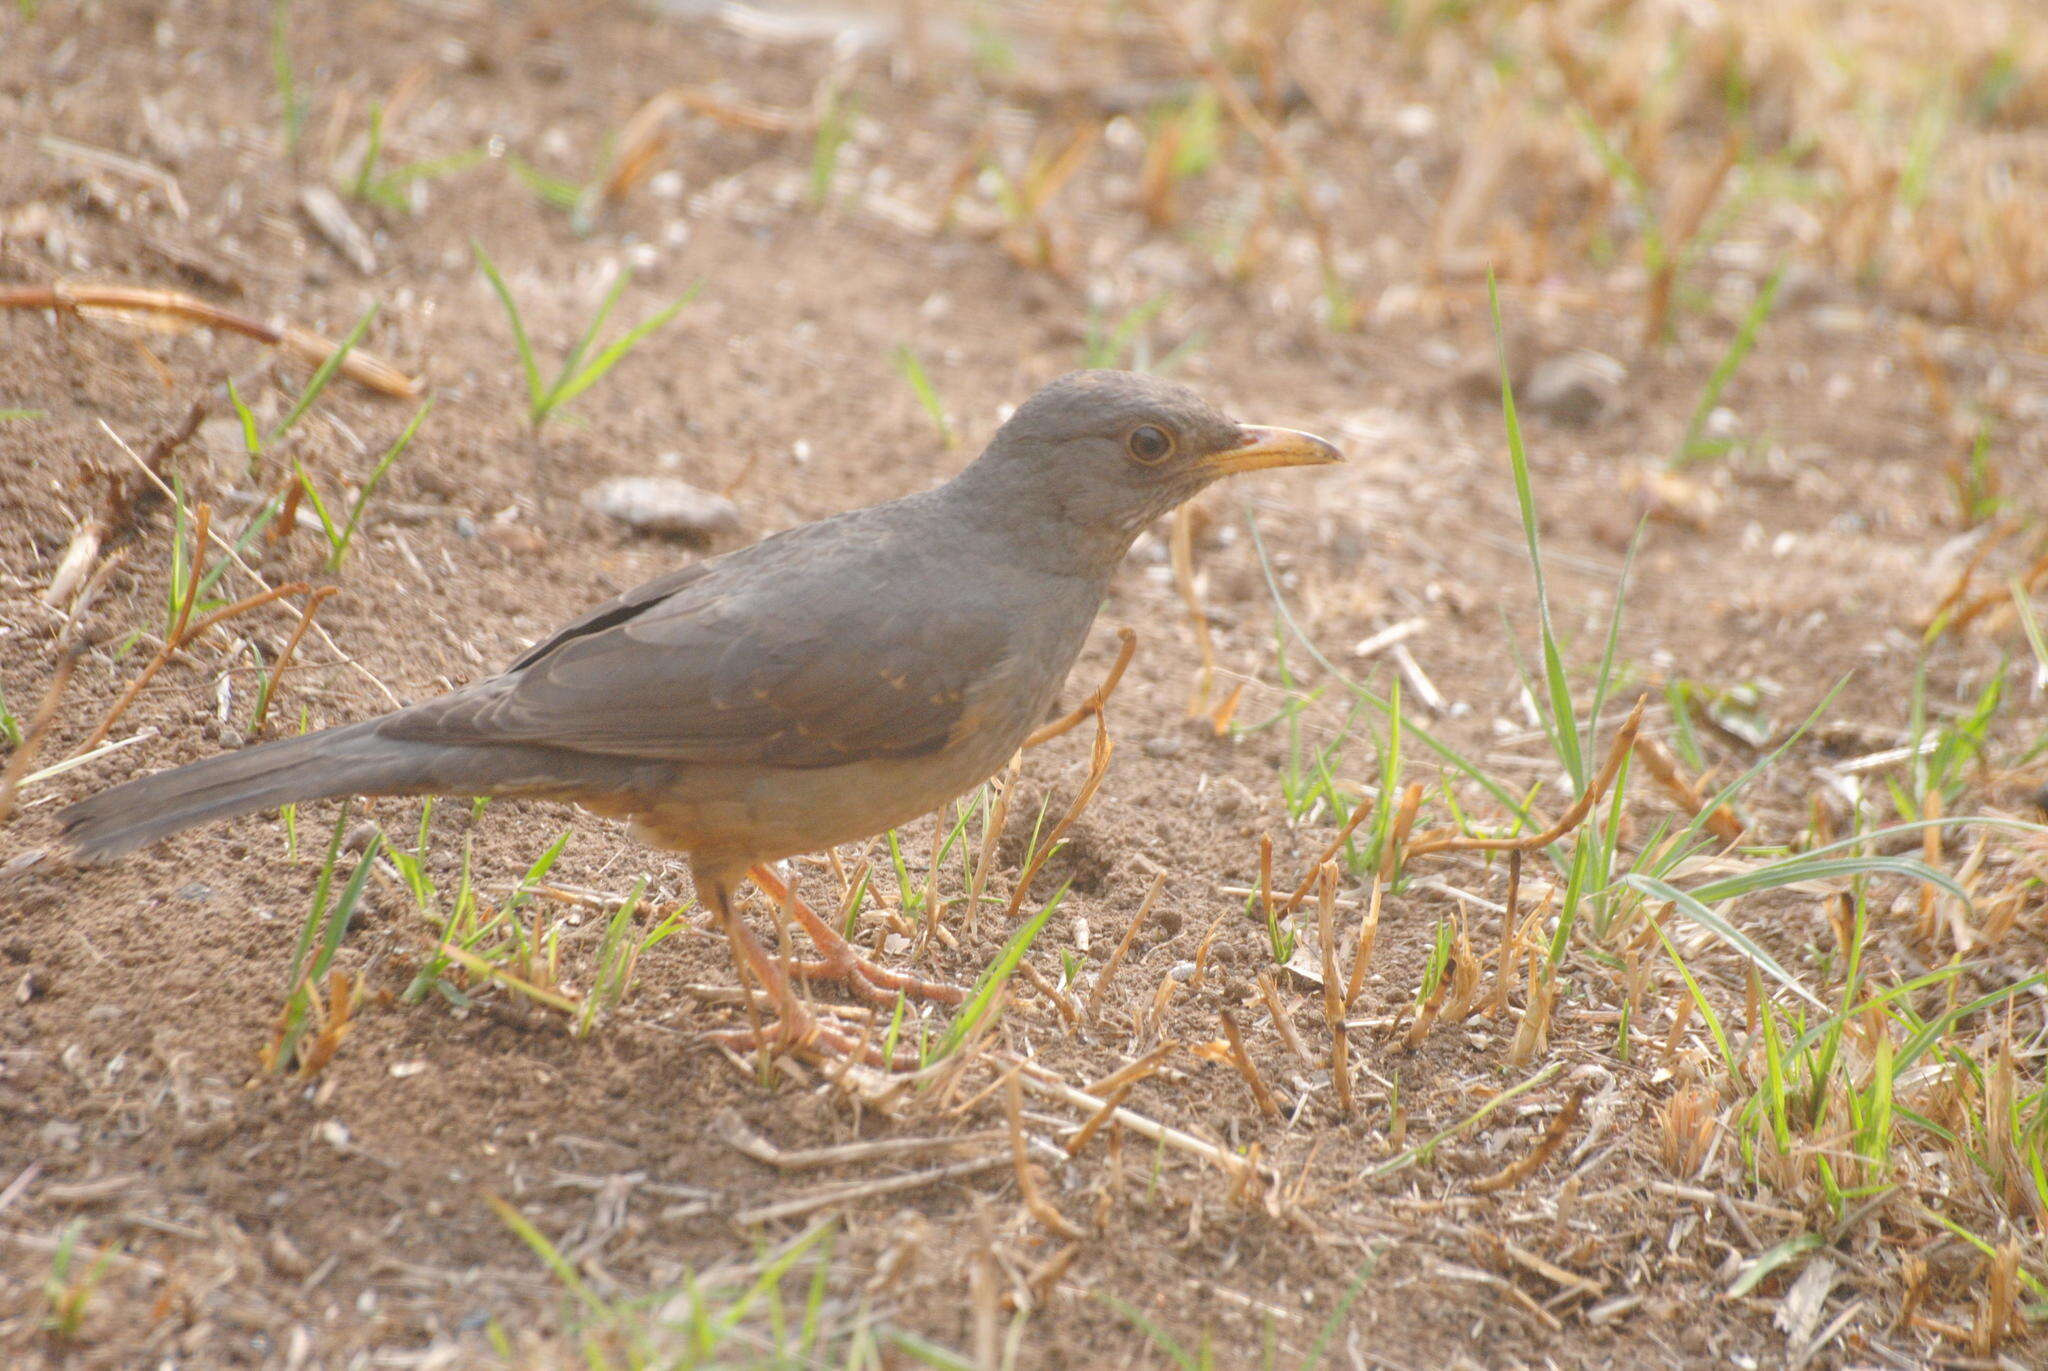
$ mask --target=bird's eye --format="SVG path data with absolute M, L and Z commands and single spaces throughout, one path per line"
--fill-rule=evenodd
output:
M 1139 462 L 1151 464 L 1161 461 L 1173 450 L 1173 440 L 1167 432 L 1157 426 L 1143 425 L 1132 431 L 1127 440 L 1127 447 L 1131 456 Z

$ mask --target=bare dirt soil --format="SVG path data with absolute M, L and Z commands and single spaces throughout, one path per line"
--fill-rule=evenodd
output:
M 1108 710 L 1117 749 L 1104 784 L 1024 909 L 1069 884 L 968 1062 L 911 1088 L 829 1064 L 761 1065 L 708 1044 L 744 1021 L 723 940 L 693 911 L 587 1037 L 503 983 L 451 973 L 471 1001 L 404 1002 L 438 932 L 389 870 L 373 878 L 334 965 L 360 990 L 349 1031 L 316 1074 L 272 1074 L 258 1053 L 272 1040 L 335 807 L 182 834 L 113 867 L 75 869 L 53 850 L 63 803 L 244 741 L 266 665 L 297 621 L 296 597 L 223 624 L 165 667 L 114 726 L 137 742 L 26 786 L 0 840 L 0 1360 L 23 1366 L 553 1366 L 627 1345 L 695 1274 L 749 1278 L 766 1251 L 828 1220 L 829 1331 L 806 1356 L 856 1364 L 845 1340 L 868 1328 L 895 1366 L 902 1329 L 973 1360 L 1042 1367 L 1165 1366 L 1164 1334 L 1225 1366 L 2038 1365 L 2039 1341 L 1985 1311 L 1995 1265 L 1901 1182 L 1836 1203 L 1741 1154 L 1733 1085 L 1672 961 L 1646 936 L 1572 954 L 1543 1043 L 1513 1052 L 1526 991 L 1492 1003 L 1506 864 L 1470 852 L 1416 860 L 1387 894 L 1364 993 L 1348 1012 L 1356 1108 L 1334 1102 L 1320 994 L 1292 971 L 1276 979 L 1298 1058 L 1259 989 L 1269 933 L 1242 893 L 1258 885 L 1262 835 L 1285 892 L 1335 832 L 1327 803 L 1291 815 L 1281 779 L 1347 733 L 1332 772 L 1353 800 L 1380 784 L 1386 722 L 1335 673 L 1382 692 L 1548 818 L 1564 811 L 1563 778 L 1523 683 L 1539 678 L 1536 600 L 1507 458 L 1484 276 L 1501 270 L 1551 603 L 1583 710 L 1639 521 L 1601 753 L 1613 724 L 1646 691 L 1657 737 L 1681 727 L 1665 688 L 1752 690 L 1753 711 L 1693 712 L 1700 757 L 1723 784 L 1828 702 L 1741 800 L 1753 844 L 1851 829 L 1845 775 L 1892 818 L 1882 758 L 1908 744 L 1927 616 L 1980 556 L 1964 602 L 2028 575 L 2048 481 L 2039 305 L 1770 183 L 1821 156 L 1785 151 L 1808 88 L 1770 65 L 1792 42 L 1719 26 L 1749 73 L 1760 146 L 1783 163 L 1742 163 L 1752 194 L 1709 183 L 1721 135 L 1684 81 L 1667 120 L 1667 232 L 1694 184 L 1710 187 L 1708 222 L 1679 275 L 1668 339 L 1644 344 L 1643 216 L 1570 123 L 1490 93 L 1483 44 L 1375 5 L 1299 14 L 1258 81 L 1260 6 L 1185 21 L 1263 115 L 1216 116 L 1162 199 L 1147 148 L 1207 87 L 1145 6 L 879 6 L 853 13 L 396 0 L 290 8 L 281 91 L 270 7 L 200 1 L 45 3 L 0 17 L 0 289 L 91 281 L 181 291 L 259 319 L 342 337 L 374 303 L 361 347 L 424 379 L 434 404 L 336 573 L 316 524 L 258 539 L 247 557 L 270 582 L 335 585 L 274 701 L 264 735 L 353 720 L 497 670 L 549 626 L 701 552 L 631 531 L 583 501 L 607 477 L 675 476 L 736 501 L 748 538 L 943 480 L 1038 385 L 1079 364 L 1160 365 L 1246 420 L 1315 429 L 1350 463 L 1279 473 L 1205 496 L 1195 522 L 1195 563 L 1218 668 L 1213 708 L 1242 684 L 1232 728 L 1189 717 L 1201 653 L 1169 563 L 1169 529 L 1144 538 L 1117 581 L 1067 697 L 1078 701 L 1136 628 L 1140 651 Z M 359 486 L 415 405 L 338 379 L 283 442 L 250 463 L 223 381 L 264 423 L 282 419 L 307 370 L 226 332 L 154 318 L 0 311 L 0 690 L 26 729 L 57 673 L 62 642 L 82 631 L 80 658 L 33 764 L 72 756 L 163 639 L 175 520 L 158 499 L 108 553 L 120 559 L 75 629 L 42 599 L 103 482 L 206 403 L 196 436 L 164 465 L 232 537 L 295 460 L 334 504 Z M 967 985 L 1014 926 L 1001 918 L 1043 804 L 1049 824 L 1088 771 L 1087 726 L 1025 757 L 986 894 L 970 922 L 958 857 L 941 869 L 945 938 L 919 950 L 933 822 L 794 868 L 820 907 L 838 907 L 843 873 L 875 863 L 862 937 L 889 959 Z M 452 890 L 465 849 L 487 903 L 572 827 L 554 894 L 524 907 L 562 937 L 564 987 L 587 990 L 610 911 L 648 880 L 639 929 L 690 898 L 681 864 L 563 806 L 450 803 L 434 813 L 431 871 Z M 2042 678 L 2009 602 L 1924 649 L 1926 713 L 1963 716 L 2009 661 L 2002 709 L 1967 772 L 1969 811 L 2028 816 Z M 1246 1174 L 1118 1127 L 1063 1158 L 1088 1111 L 1027 1094 L 1022 1117 L 1044 1197 L 1068 1232 L 1022 1203 L 998 1084 L 1016 1057 L 1075 1087 L 1180 1043 L 1123 1102 L 1189 1134 Z M 696 289 L 671 323 L 535 433 L 506 319 L 472 256 L 479 242 L 504 273 L 545 369 L 572 343 L 622 271 L 614 333 Z M 2003 838 L 1977 869 L 2009 876 L 2017 905 L 1934 998 L 1962 1004 L 2037 972 L 2044 950 L 2039 848 Z M 1968 176 L 2002 156 L 2024 180 L 2040 168 L 2039 48 L 2015 47 L 2017 92 L 1993 119 L 1963 107 L 1926 177 Z M 1736 902 L 1727 917 L 1815 985 L 1835 985 L 1834 884 Z M 1872 985 L 1893 985 L 1964 955 L 1915 931 L 1918 886 L 1889 877 L 1871 886 Z M 618 196 L 553 204 L 518 167 L 575 187 L 602 181 L 630 119 L 665 90 L 694 92 Z M 1425 782 L 1419 829 L 1501 826 L 1501 803 L 1405 735 L 1403 780 Z M 1471 1016 L 1411 1036 L 1419 988 L 1441 928 L 1481 980 Z M 961 1134 L 930 1153 L 782 1171 L 735 1146 L 740 1130 L 785 1149 Z M 2039 1278 L 2043 1246 L 2033 1210 L 1994 1213 L 1975 1189 L 1952 1193 L 1954 1221 Z M 1686 925 L 1687 963 L 1740 1039 L 1756 1015 L 1745 964 Z M 1699 418 L 1706 458 L 1666 468 L 1759 291 L 1780 293 L 1754 349 Z M 784 1218 L 752 1213 L 829 1185 L 990 1158 L 985 1167 Z M 1157 876 L 1164 892 L 1091 1021 L 1075 1026 L 1050 987 L 1084 998 Z M 2022 1134 L 2040 1107 L 2038 990 L 2012 1000 Z M 354 197 L 373 110 L 382 107 L 380 170 L 461 157 L 380 199 Z M 1620 829 L 1629 850 L 1687 814 L 1637 769 Z M 1674 1099 L 1697 1089 L 1713 1155 L 1674 1168 Z M 315 227 L 301 198 L 323 186 L 362 232 L 360 263 Z M 565 1256 L 588 1298 L 568 1288 L 486 1198 L 509 1205 Z M 1227 1011 L 1278 1117 L 1265 1114 L 1222 1045 Z M 949 447 L 904 374 L 910 348 L 958 437 Z M 1339 892 L 1346 953 L 1373 881 L 1347 870 Z M 418 803 L 358 803 L 410 848 Z M 2004 1007 L 1958 1027 L 1987 1063 Z M 947 1014 L 912 1007 L 903 1042 L 944 1032 Z M 1520 909 L 1565 878 L 1531 858 Z M 1995 253 L 1959 211 L 1961 261 Z

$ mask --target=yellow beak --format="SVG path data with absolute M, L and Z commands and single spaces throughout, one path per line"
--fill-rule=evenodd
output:
M 1219 476 L 1279 467 L 1323 465 L 1342 462 L 1342 454 L 1334 445 L 1319 437 L 1291 429 L 1245 425 L 1240 428 L 1242 442 L 1202 459 L 1200 464 L 1209 472 Z

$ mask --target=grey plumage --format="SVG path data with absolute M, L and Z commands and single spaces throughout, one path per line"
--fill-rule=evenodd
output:
M 245 749 L 118 786 L 63 811 L 64 830 L 82 856 L 114 856 L 194 824 L 291 802 L 348 795 L 479 794 L 559 797 L 632 819 L 648 840 L 690 853 L 698 871 L 728 885 L 752 864 L 861 837 L 930 810 L 994 772 L 1046 714 L 1080 649 L 1112 571 L 1144 525 L 1227 471 L 1336 459 L 1328 444 L 1284 431 L 1241 428 L 1182 387 L 1121 372 L 1081 372 L 1058 381 L 1022 406 L 976 461 L 942 487 L 817 522 L 657 579 L 595 609 L 521 656 L 505 674 L 373 720 Z

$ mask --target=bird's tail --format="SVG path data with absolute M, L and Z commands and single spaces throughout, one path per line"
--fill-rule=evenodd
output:
M 178 831 L 209 821 L 296 802 L 356 795 L 485 794 L 535 778 L 532 750 L 444 744 L 380 736 L 380 720 L 372 720 L 242 749 L 121 784 L 69 807 L 58 815 L 66 836 L 81 858 L 112 858 Z

